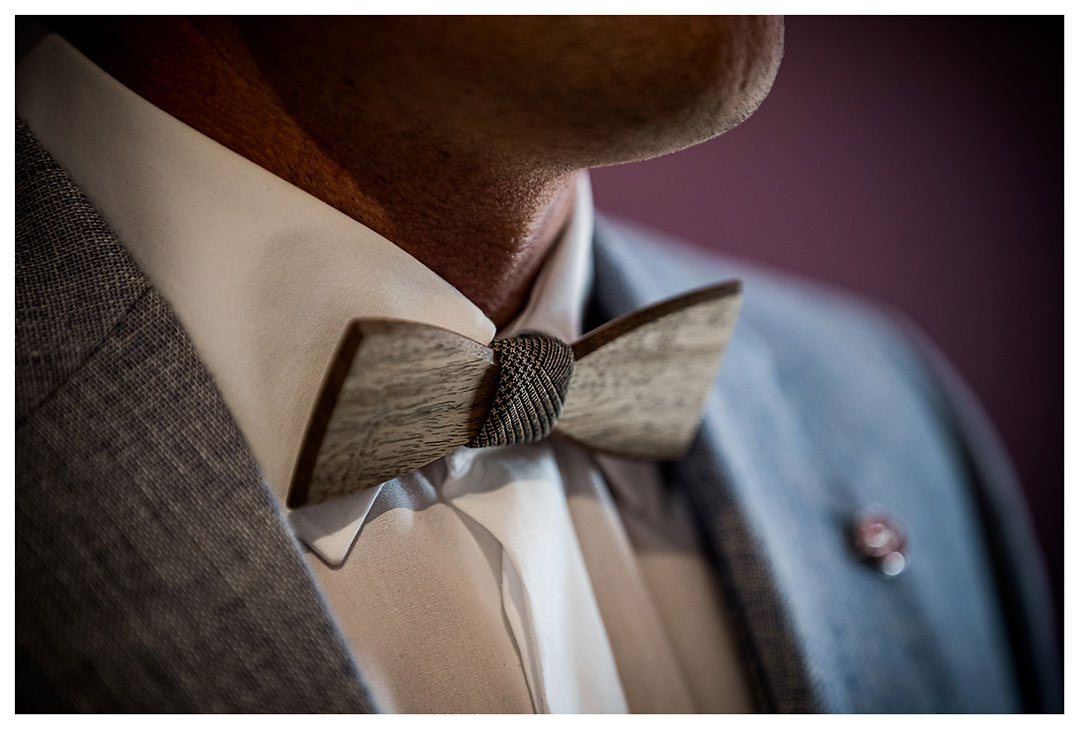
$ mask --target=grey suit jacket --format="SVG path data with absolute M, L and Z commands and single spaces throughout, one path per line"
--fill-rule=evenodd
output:
M 600 220 L 595 238 L 596 278 L 591 325 L 698 284 L 736 275 L 744 279 L 745 306 L 699 436 L 688 458 L 664 466 L 669 484 L 688 493 L 732 613 L 742 659 L 759 709 L 769 711 L 995 711 L 1060 709 L 1061 685 L 1052 619 L 1037 552 L 1008 463 L 967 392 L 944 365 L 881 316 L 831 294 L 736 263 L 698 257 L 678 245 Z M 362 679 L 220 395 L 168 305 L 148 282 L 87 200 L 20 122 L 16 126 L 16 697 L 19 710 L 365 712 L 373 709 Z M 868 504 L 881 504 L 903 521 L 910 533 L 912 569 L 889 581 L 858 560 L 845 539 L 851 518 Z

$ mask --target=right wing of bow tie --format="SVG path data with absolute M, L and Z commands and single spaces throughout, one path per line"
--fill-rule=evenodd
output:
M 287 499 L 290 509 L 317 503 L 377 485 L 425 465 L 464 445 L 478 447 L 534 442 L 555 433 L 593 450 L 628 458 L 662 460 L 682 457 L 695 435 L 735 322 L 741 299 L 741 282 L 732 281 L 684 294 L 609 322 L 570 344 L 537 332 L 494 341 L 490 347 L 439 327 L 397 320 L 353 320 L 336 351 L 307 427 Z

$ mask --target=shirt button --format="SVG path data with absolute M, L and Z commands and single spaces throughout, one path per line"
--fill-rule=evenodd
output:
M 875 567 L 884 575 L 891 578 L 900 575 L 907 567 L 907 539 L 902 527 L 892 518 L 880 512 L 870 512 L 861 516 L 855 521 L 852 534 L 853 542 L 856 552 L 869 564 Z

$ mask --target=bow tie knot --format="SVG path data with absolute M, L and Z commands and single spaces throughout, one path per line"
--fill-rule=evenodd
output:
M 498 380 L 493 401 L 487 416 L 477 435 L 467 446 L 484 447 L 533 442 L 547 437 L 554 429 L 563 406 L 574 368 L 574 355 L 570 345 L 556 338 L 539 333 L 526 333 L 513 337 L 495 341 L 492 345 L 499 367 Z

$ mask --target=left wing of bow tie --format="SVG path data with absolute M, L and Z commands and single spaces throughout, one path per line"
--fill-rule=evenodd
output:
M 741 299 L 741 282 L 731 281 L 679 296 L 619 318 L 590 332 L 572 345 L 542 334 L 527 333 L 495 342 L 489 347 L 439 327 L 397 320 L 353 320 L 348 326 L 329 369 L 305 433 L 286 503 L 291 508 L 318 503 L 377 485 L 432 462 L 459 446 L 489 446 L 536 441 L 555 433 L 594 450 L 630 458 L 657 460 L 678 458 L 686 452 L 696 432 L 734 326 Z

